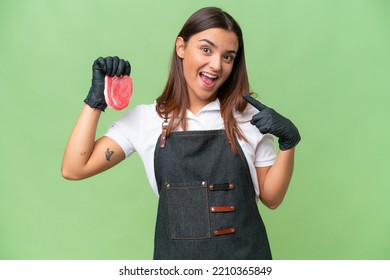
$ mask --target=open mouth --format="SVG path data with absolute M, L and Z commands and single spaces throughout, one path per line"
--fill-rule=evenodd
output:
M 217 75 L 213 75 L 209 73 L 205 72 L 200 72 L 200 77 L 203 83 L 207 86 L 212 86 L 217 79 L 218 77 Z

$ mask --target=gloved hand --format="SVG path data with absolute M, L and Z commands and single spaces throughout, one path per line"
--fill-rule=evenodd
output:
M 251 124 L 256 126 L 262 134 L 270 133 L 279 138 L 279 146 L 280 150 L 286 150 L 290 149 L 294 147 L 298 144 L 301 139 L 299 132 L 295 125 L 288 119 L 284 117 L 271 108 L 269 108 L 249 95 L 247 94 L 243 94 L 243 98 L 249 103 L 261 112 L 254 115 L 251 121 Z
M 89 92 L 86 99 L 83 101 L 87 104 L 92 108 L 96 108 L 104 111 L 107 106 L 104 95 L 105 80 L 105 76 L 115 76 L 130 75 L 131 69 L 130 63 L 127 61 L 114 56 L 115 57 L 108 57 L 104 58 L 100 57 L 95 60 L 92 67 L 92 74 L 93 72 L 92 80 L 92 84 Z

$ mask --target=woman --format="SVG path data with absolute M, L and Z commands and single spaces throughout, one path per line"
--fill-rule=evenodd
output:
M 300 139 L 298 131 L 290 121 L 246 94 L 249 89 L 241 28 L 231 16 L 218 8 L 204 8 L 193 14 L 184 25 L 175 42 L 170 71 L 165 89 L 155 104 L 137 106 L 112 125 L 106 134 L 95 142 L 95 134 L 101 112 L 106 108 L 103 93 L 105 75 L 130 75 L 130 66 L 128 62 L 116 57 L 98 58 L 93 65 L 93 76 L 91 89 L 85 101 L 85 105 L 70 137 L 63 159 L 62 174 L 66 179 L 77 180 L 89 177 L 112 167 L 136 151 L 142 158 L 149 181 L 159 200 L 155 236 L 154 259 L 272 259 L 265 227 L 257 208 L 257 197 L 269 208 L 274 209 L 281 203 L 287 191 L 293 170 L 294 150 Z M 278 137 L 280 150 L 276 156 L 273 144 L 274 136 Z

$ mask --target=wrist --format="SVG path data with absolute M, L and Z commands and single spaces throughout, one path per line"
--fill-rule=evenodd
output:
M 107 105 L 105 101 L 104 92 L 104 81 L 94 79 L 93 78 L 91 87 L 87 96 L 84 102 L 92 108 L 100 109 L 100 110 L 104 111 L 107 107 Z
M 296 131 L 296 132 L 289 136 L 289 138 L 279 138 L 279 146 L 280 150 L 284 151 L 289 150 L 295 147 L 299 143 L 301 139 L 300 135 L 298 131 Z

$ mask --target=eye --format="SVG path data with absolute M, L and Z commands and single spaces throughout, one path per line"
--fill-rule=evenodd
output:
M 235 56 L 233 55 L 224 55 L 223 57 L 225 61 L 229 62 L 233 62 L 235 58 Z
M 211 49 L 207 47 L 202 47 L 201 49 L 204 53 L 209 54 L 211 53 Z

